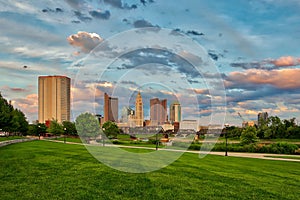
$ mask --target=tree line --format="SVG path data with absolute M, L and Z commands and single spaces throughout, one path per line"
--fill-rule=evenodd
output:
M 296 119 L 295 118 L 282 120 L 277 116 L 270 116 L 267 120 L 263 120 L 259 121 L 258 125 L 256 125 L 252 127 L 241 128 L 233 126 L 225 128 L 226 134 L 228 138 L 239 138 L 245 134 L 249 134 L 249 131 L 250 132 L 258 138 L 261 139 L 300 139 L 300 126 L 296 123 Z
M 51 133 L 55 135 L 67 134 L 68 135 L 77 135 L 76 127 L 74 122 L 65 121 L 60 124 L 56 120 L 52 120 L 48 128 L 44 123 L 30 124 L 28 123 L 24 113 L 20 110 L 13 107 L 0 93 L 0 132 L 6 132 L 10 134 L 17 135 L 43 135 L 46 133 Z
M 21 135 L 27 133 L 28 129 L 28 123 L 24 114 L 21 110 L 14 108 L 6 99 L 2 97 L 1 92 L 0 94 L 0 127 L 1 131 L 5 132 L 12 133 L 15 135 Z

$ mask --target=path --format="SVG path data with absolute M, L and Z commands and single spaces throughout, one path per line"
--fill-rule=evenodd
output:
M 260 159 L 272 160 L 291 161 L 296 162 L 300 162 L 300 155 L 281 154 L 277 154 L 257 153 L 237 152 L 228 152 L 228 156 L 235 157 L 255 158 Z M 105 144 L 105 146 L 110 147 L 112 146 L 122 148 L 129 148 L 142 149 L 155 150 L 155 148 L 149 147 L 133 146 L 119 145 Z M 162 151 L 177 151 L 181 152 L 199 154 L 200 152 L 201 151 L 182 150 L 170 149 L 166 149 L 160 148 L 157 150 Z M 217 152 L 211 151 L 209 152 L 201 152 L 204 154 L 216 155 L 220 156 L 224 156 L 225 154 L 225 152 Z M 274 156 L 278 157 L 282 156 L 289 157 L 287 156 L 297 157 L 298 159 L 281 158 L 277 158 L 271 157 L 269 156 Z M 42 139 L 44 140 L 53 142 L 64 143 L 64 141 L 52 140 Z M 68 144 L 72 144 L 83 145 L 82 143 L 69 142 L 65 142 Z M 94 144 L 84 144 L 87 145 L 96 145 Z

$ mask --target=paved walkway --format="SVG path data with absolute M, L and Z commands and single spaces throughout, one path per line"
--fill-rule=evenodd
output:
M 0 147 L 9 145 L 10 144 L 18 143 L 23 142 L 35 140 L 37 140 L 37 138 L 23 138 L 25 139 L 20 139 L 8 140 L 0 142 Z
M 279 154 L 256 153 L 238 152 L 237 152 L 228 152 L 228 156 L 235 157 L 255 158 L 260 159 L 272 160 L 291 161 L 296 162 L 300 162 L 300 155 Z M 149 147 L 133 146 L 119 145 L 105 144 L 105 146 L 110 147 L 128 148 L 143 149 L 155 150 L 155 148 Z M 162 151 L 176 151 L 188 153 L 200 154 L 200 151 L 183 150 L 169 149 L 160 148 L 157 150 Z M 201 152 L 204 154 L 217 155 L 221 156 L 225 156 L 225 152 L 217 152 L 212 151 L 208 152 Z M 55 142 L 64 143 L 64 141 L 52 140 L 46 140 L 48 141 Z M 83 145 L 82 143 L 66 142 L 68 144 L 72 144 Z M 293 157 L 290 159 L 288 158 L 280 158 L 281 156 L 288 157 Z M 96 145 L 94 144 L 84 144 L 87 145 Z M 98 144 L 98 146 L 102 146 L 102 144 Z M 297 159 L 292 159 L 293 158 L 299 158 Z

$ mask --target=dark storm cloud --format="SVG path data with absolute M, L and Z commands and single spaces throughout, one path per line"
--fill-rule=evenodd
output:
M 266 68 L 261 64 L 263 63 L 257 62 L 251 62 L 247 63 L 246 62 L 242 63 L 231 63 L 230 66 L 235 68 L 250 69 L 262 69 Z
M 93 17 L 98 19 L 102 19 L 107 20 L 109 19 L 111 14 L 110 15 L 110 11 L 107 10 L 104 12 L 93 10 L 95 11 L 90 11 L 89 14 Z
M 42 10 L 42 12 L 47 13 L 47 12 L 56 13 L 62 13 L 63 11 L 63 9 L 59 8 L 54 9 L 48 8 L 46 8 Z
M 129 69 L 137 67 L 143 65 L 151 63 L 163 65 L 171 67 L 174 70 L 180 72 L 178 73 L 183 73 L 189 78 L 201 77 L 201 76 L 197 69 L 194 67 L 187 61 L 182 57 L 171 52 L 164 50 L 158 49 L 154 49 L 148 48 L 150 49 L 141 49 L 124 54 L 121 58 L 126 60 L 129 62 L 122 64 L 122 69 Z M 169 68 L 160 68 L 160 70 L 164 71 L 165 69 L 165 73 L 170 73 Z M 156 73 L 155 70 L 157 69 L 152 69 L 154 70 L 150 72 L 152 73 Z M 149 71 L 152 68 L 148 68 Z
M 92 18 L 87 16 L 79 11 L 74 11 L 75 16 L 81 21 L 85 22 L 89 22 L 93 19 Z
M 208 54 L 213 60 L 217 61 L 218 59 L 218 55 L 214 53 L 210 52 L 208 52 Z
M 128 10 L 132 9 L 136 9 L 137 7 L 137 5 L 136 4 L 132 4 L 131 6 L 127 4 L 128 3 L 123 4 L 122 0 L 104 0 L 104 3 L 108 4 L 113 7 L 115 8 L 122 9 L 128 9 Z
M 72 20 L 71 23 L 78 24 L 81 22 L 78 20 Z
M 186 34 L 191 35 L 200 36 L 204 36 L 204 33 L 193 30 L 188 30 L 186 33 Z
M 133 26 L 136 28 L 153 27 L 156 27 L 149 22 L 143 19 L 142 20 L 138 20 L 133 23 Z

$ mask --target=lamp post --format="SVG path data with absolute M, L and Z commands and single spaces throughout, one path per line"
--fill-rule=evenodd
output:
M 228 156 L 228 151 L 227 144 L 228 146 L 227 139 L 227 129 L 228 125 L 225 125 L 225 144 L 226 142 L 225 151 L 225 156 Z
M 38 125 L 38 131 L 39 141 L 40 139 L 40 127 L 42 126 Z
M 104 137 L 105 133 L 104 132 L 105 132 L 105 128 L 102 128 L 103 132 L 102 134 L 101 137 L 102 138 L 103 146 L 105 146 L 105 142 Z
M 66 143 L 66 132 L 67 128 L 65 126 L 64 131 L 64 143 Z
M 156 152 L 158 149 L 158 132 L 159 128 L 156 128 Z

